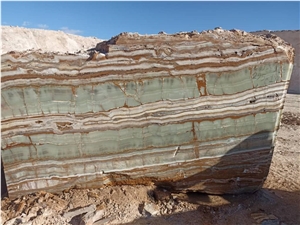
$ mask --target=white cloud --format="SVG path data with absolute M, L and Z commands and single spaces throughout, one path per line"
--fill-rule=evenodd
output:
M 79 30 L 70 29 L 67 27 L 62 27 L 60 28 L 63 32 L 71 34 L 78 34 L 82 32 L 83 31 Z
M 23 21 L 22 26 L 26 26 L 30 25 L 30 22 L 26 21 Z
M 39 28 L 46 29 L 48 28 L 48 25 L 44 24 L 39 24 L 37 25 Z

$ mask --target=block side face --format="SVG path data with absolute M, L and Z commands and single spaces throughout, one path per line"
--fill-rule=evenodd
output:
M 81 56 L 46 53 L 41 56 L 33 52 L 18 56 L 14 53 L 8 54 L 3 58 L 2 107 L 2 156 L 5 174 L 10 196 L 42 190 L 59 191 L 79 183 L 86 187 L 98 187 L 110 184 L 144 184 L 155 183 L 159 185 L 168 186 L 175 190 L 188 190 L 219 194 L 247 192 L 255 190 L 260 187 L 268 173 L 277 132 L 292 67 L 284 46 L 275 50 L 262 39 L 254 37 L 243 37 L 252 43 L 236 41 L 242 39 L 241 34 L 233 32 L 224 34 L 230 37 L 225 44 L 222 35 L 213 33 L 198 34 L 194 37 L 182 35 L 148 39 L 134 36 L 118 37 L 105 57 L 97 55 L 84 61 Z M 8 65 L 12 65 L 19 70 L 9 69 Z

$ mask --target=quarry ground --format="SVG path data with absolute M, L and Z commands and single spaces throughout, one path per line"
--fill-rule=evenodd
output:
M 87 224 L 91 225 L 110 224 L 140 224 L 183 225 L 190 224 L 221 225 L 230 224 L 293 225 L 300 224 L 300 138 L 300 95 L 294 95 L 288 94 L 286 101 L 284 111 L 269 174 L 262 189 L 253 194 L 227 195 L 220 196 L 195 193 L 171 193 L 166 190 L 159 189 L 154 186 L 131 186 L 109 187 L 98 189 L 81 189 L 77 187 L 55 194 L 44 192 L 35 193 L 17 198 L 4 198 L 1 202 L 1 224 L 37 224 L 53 224 L 57 225 L 68 224 Z

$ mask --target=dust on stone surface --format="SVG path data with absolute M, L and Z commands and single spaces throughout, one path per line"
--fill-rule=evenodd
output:
M 1 202 L 1 224 L 9 225 L 16 224 L 26 224 L 30 225 L 47 224 L 63 225 L 67 224 L 78 225 L 88 224 L 90 225 L 111 224 L 161 224 L 165 225 L 198 224 L 214 225 L 219 224 L 250 224 L 271 225 L 275 224 L 288 225 L 300 224 L 300 157 L 299 138 L 300 130 L 299 123 L 294 121 L 299 121 L 299 108 L 294 103 L 299 101 L 299 95 L 287 95 L 287 99 L 278 135 L 269 174 L 261 190 L 251 194 L 229 195 L 210 195 L 198 193 L 172 193 L 167 190 L 154 186 L 127 186 L 106 187 L 97 189 L 82 189 L 78 187 L 74 187 L 59 193 L 37 192 L 17 198 L 4 198 Z

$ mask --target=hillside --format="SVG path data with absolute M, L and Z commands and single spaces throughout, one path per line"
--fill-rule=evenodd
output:
M 86 37 L 70 34 L 65 33 L 62 31 L 58 31 L 38 29 L 30 29 L 21 27 L 1 26 L 2 32 L 1 37 L 2 41 L 1 54 L 4 54 L 11 51 L 40 50 L 44 52 L 67 52 L 72 53 L 84 50 L 87 50 L 95 47 L 97 43 L 101 42 L 103 40 L 93 37 Z

